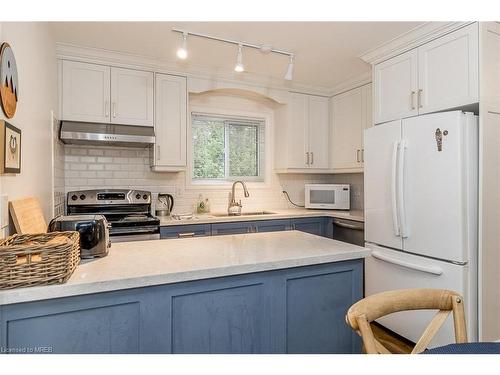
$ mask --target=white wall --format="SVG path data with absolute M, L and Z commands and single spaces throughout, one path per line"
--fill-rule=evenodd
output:
M 50 218 L 52 211 L 52 190 L 51 117 L 51 110 L 57 111 L 57 67 L 55 55 L 55 41 L 47 23 L 32 22 L 14 23 L 3 22 L 0 28 L 0 41 L 6 41 L 11 45 L 16 58 L 19 80 L 19 100 L 15 116 L 7 121 L 11 123 L 22 130 L 22 156 L 21 173 L 16 175 L 0 175 L 0 194 L 7 194 L 10 200 L 27 196 L 35 196 L 40 199 L 46 218 Z M 0 118 L 5 119 L 4 113 L 0 110 Z

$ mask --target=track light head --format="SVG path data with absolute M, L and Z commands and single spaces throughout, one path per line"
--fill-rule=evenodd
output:
M 187 38 L 188 34 L 187 33 L 183 33 L 182 36 L 182 42 L 181 46 L 177 51 L 177 57 L 180 59 L 184 60 L 188 57 L 187 46 Z
M 243 64 L 242 57 L 242 44 L 238 44 L 237 61 L 234 70 L 237 72 L 244 72 L 245 69 Z
M 286 73 L 284 77 L 285 80 L 287 80 L 291 81 L 293 78 L 294 58 L 294 54 L 290 55 L 290 58 Z

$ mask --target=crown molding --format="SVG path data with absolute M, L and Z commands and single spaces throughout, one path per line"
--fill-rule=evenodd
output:
M 334 96 L 356 88 L 366 85 L 372 82 L 372 74 L 371 70 L 362 75 L 354 77 L 339 84 L 334 87 L 331 92 L 330 96 Z
M 185 76 L 189 78 L 200 78 L 213 81 L 227 82 L 233 84 L 240 84 L 262 88 L 279 90 L 294 91 L 325 96 L 330 96 L 331 89 L 327 87 L 316 86 L 291 82 L 262 75 L 247 72 L 242 74 L 190 64 L 183 65 L 169 61 L 165 61 L 150 57 L 128 53 L 109 50 L 64 43 L 56 43 L 56 55 L 58 59 L 65 60 L 73 60 L 97 64 L 102 64 L 126 68 L 151 71 L 161 73 Z
M 415 48 L 432 40 L 440 37 L 453 31 L 473 23 L 474 22 L 427 22 L 409 31 L 378 46 L 358 56 L 360 58 L 364 61 L 370 64 L 376 64 L 400 54 Z

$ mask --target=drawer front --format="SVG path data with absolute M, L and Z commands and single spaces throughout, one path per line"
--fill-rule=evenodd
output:
M 180 238 L 184 238 L 204 236 L 211 236 L 211 224 L 196 224 L 194 225 L 166 226 L 160 228 L 160 238 L 163 239 Z
M 230 223 L 220 223 L 212 224 L 212 235 L 227 235 L 236 234 L 249 233 L 254 232 L 255 222 L 232 222 Z
M 291 229 L 291 223 L 289 219 L 279 219 L 277 220 L 276 220 L 255 221 L 254 224 L 255 227 L 257 232 L 265 232 L 282 231 L 286 231 Z

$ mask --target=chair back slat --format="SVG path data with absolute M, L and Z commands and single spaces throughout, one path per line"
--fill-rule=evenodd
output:
M 416 354 L 420 353 L 426 349 L 429 344 L 443 324 L 449 315 L 451 311 L 439 310 L 425 330 L 424 332 L 412 351 L 412 354 Z
M 351 306 L 346 315 L 346 322 L 362 336 L 364 346 L 367 353 L 389 353 L 388 349 L 377 340 L 374 336 L 370 323 L 379 318 L 396 312 L 414 310 L 439 310 L 429 324 L 413 349 L 412 354 L 424 351 L 430 343 L 444 323 L 451 312 L 453 312 L 455 335 L 455 342 L 460 343 L 467 342 L 467 337 L 465 321 L 465 316 L 462 297 L 457 293 L 449 290 L 427 289 L 407 289 L 384 292 L 376 294 L 365 298 Z

